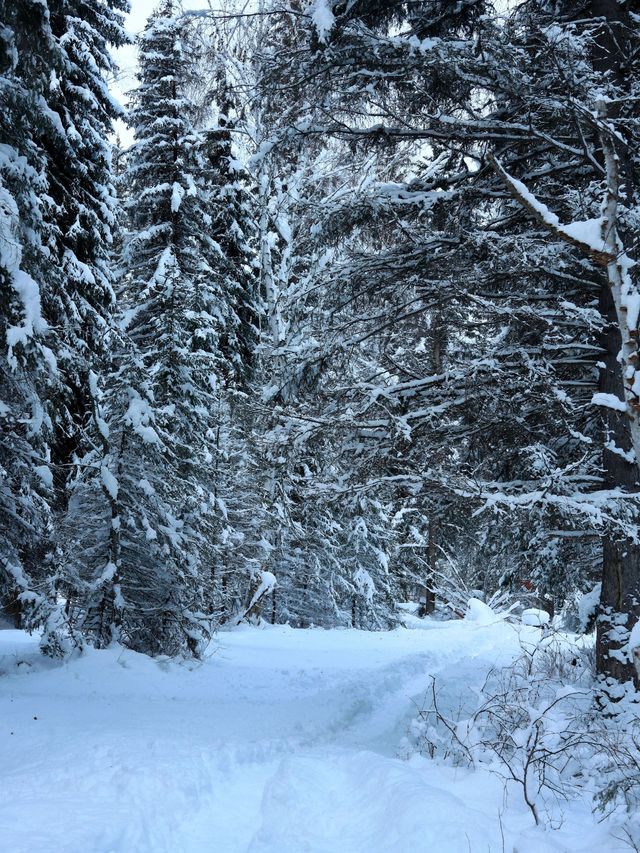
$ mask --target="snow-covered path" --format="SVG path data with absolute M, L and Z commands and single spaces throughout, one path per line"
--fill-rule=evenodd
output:
M 433 674 L 461 691 L 479 683 L 490 665 L 508 660 L 518 647 L 515 630 L 504 624 L 425 622 L 422 629 L 373 634 L 356 631 L 298 631 L 285 627 L 248 628 L 220 635 L 215 653 L 201 665 L 156 661 L 122 650 L 95 651 L 59 667 L 38 660 L 34 641 L 19 632 L 0 631 L 0 745 L 0 850 L 4 853 L 352 853 L 511 851 L 516 844 L 519 852 L 622 850 L 594 826 L 588 811 L 573 813 L 564 830 L 549 835 L 532 827 L 529 811 L 514 797 L 505 805 L 500 783 L 493 776 L 441 766 L 417 756 L 406 762 L 397 756 L 401 740 Z M 594 829 L 588 840 L 575 831 L 586 819 Z

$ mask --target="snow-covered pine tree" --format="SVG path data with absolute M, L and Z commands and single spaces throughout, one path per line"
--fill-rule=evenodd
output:
M 300 147 L 299 140 L 278 137 L 281 128 L 274 116 L 294 115 L 301 106 L 291 101 L 291 92 L 267 89 L 261 96 L 256 157 L 260 218 L 260 269 L 265 319 L 259 361 L 264 406 L 257 445 L 261 450 L 268 474 L 263 501 L 266 509 L 265 535 L 270 543 L 268 566 L 279 580 L 271 618 L 303 626 L 311 624 L 381 627 L 394 623 L 392 593 L 394 583 L 388 571 L 386 551 L 391 549 L 391 532 L 381 503 L 334 489 L 347 454 L 333 432 L 333 416 L 324 410 L 318 418 L 318 404 L 325 399 L 326 386 L 348 382 L 343 354 L 337 345 L 325 363 L 328 348 L 321 336 L 333 333 L 322 324 L 327 317 L 322 298 L 326 284 L 322 272 L 332 254 L 333 237 L 324 238 L 321 214 L 334 194 L 339 195 L 351 162 L 340 159 L 341 151 L 325 151 L 322 145 Z M 287 55 L 285 46 L 295 42 L 298 26 L 295 17 L 261 37 L 259 46 L 270 55 Z
M 637 617 L 638 562 L 635 442 L 634 373 L 626 358 L 633 360 L 635 283 L 624 265 L 631 254 L 629 234 L 636 216 L 637 165 L 630 154 L 637 125 L 626 106 L 614 108 L 601 125 L 590 118 L 601 111 L 603 85 L 611 102 L 628 105 L 636 77 L 631 70 L 637 46 L 637 29 L 627 10 L 614 4 L 589 3 L 590 20 L 576 4 L 531 3 L 519 7 L 506 29 L 496 34 L 491 63 L 484 63 L 487 90 L 494 92 L 500 108 L 492 118 L 499 159 L 493 163 L 503 185 L 526 212 L 516 229 L 518 248 L 533 259 L 540 293 L 542 274 L 547 278 L 546 292 L 557 294 L 552 344 L 556 347 L 555 369 L 563 381 L 565 415 L 569 420 L 563 443 L 545 447 L 538 420 L 536 442 L 529 444 L 531 467 L 554 481 L 553 515 L 574 515 L 578 530 L 592 536 L 593 524 L 602 537 L 602 606 L 598 636 L 598 667 L 615 696 L 618 683 L 636 676 L 626 649 L 626 631 Z M 545 206 L 550 202 L 562 221 L 573 223 L 565 235 Z M 563 469 L 558 451 L 573 446 L 573 462 Z M 577 480 L 579 452 L 592 468 L 583 468 L 582 483 Z M 519 129 L 523 107 L 530 118 L 531 129 Z M 604 276 L 598 252 L 610 253 Z M 592 450 L 598 448 L 605 476 L 599 480 L 598 459 Z M 593 399 L 605 415 L 602 419 L 588 405 Z M 505 137 L 514 131 L 523 137 L 519 144 Z M 525 189 L 508 178 L 511 173 L 523 179 Z M 539 318 L 551 327 L 548 311 Z M 509 224 L 503 223 L 499 231 L 509 234 Z M 589 222 L 594 229 L 591 242 L 588 238 Z M 632 306 L 630 326 L 626 305 Z M 624 185 L 624 198 L 615 188 Z M 571 251 L 561 249 L 563 239 Z
M 52 30 L 58 49 L 58 60 L 51 73 L 48 104 L 59 117 L 59 132 L 47 142 L 49 190 L 48 194 L 47 237 L 59 273 L 46 291 L 45 314 L 61 333 L 57 359 L 64 380 L 53 406 L 54 427 L 51 456 L 54 468 L 55 501 L 54 508 L 61 521 L 68 512 L 68 482 L 72 461 L 86 453 L 93 443 L 86 430 L 92 422 L 96 405 L 94 374 L 101 375 L 108 356 L 105 346 L 113 320 L 115 297 L 110 262 L 118 206 L 113 181 L 110 137 L 114 120 L 124 113 L 109 92 L 107 80 L 116 70 L 109 48 L 128 41 L 122 26 L 128 0 L 61 0 L 50 9 Z M 79 591 L 69 586 L 69 575 L 64 566 L 59 583 L 63 594 L 72 600 Z
M 249 147 L 247 141 L 249 122 L 238 83 L 246 69 L 238 54 L 240 47 L 238 35 L 227 31 L 219 21 L 197 19 L 189 21 L 190 56 L 194 56 L 193 44 L 198 46 L 198 75 L 187 82 L 186 92 L 195 107 L 194 122 L 198 130 L 201 165 L 196 180 L 205 201 L 208 231 L 215 251 L 211 259 L 210 289 L 220 330 L 218 343 L 220 379 L 215 434 L 215 498 L 221 514 L 218 557 L 211 569 L 210 601 L 218 622 L 233 620 L 245 610 L 260 582 L 264 559 L 263 521 L 260 492 L 264 474 L 252 440 L 257 417 L 255 397 L 261 315 L 260 292 L 257 261 L 257 206 L 255 184 L 246 168 Z
M 51 387 L 54 358 L 51 352 L 49 329 L 42 315 L 40 282 L 34 268 L 44 255 L 37 236 L 43 233 L 39 197 L 46 189 L 42 155 L 33 144 L 35 106 L 52 64 L 49 23 L 44 8 L 35 11 L 28 29 L 26 4 L 0 3 L 0 100 L 4 134 L 0 162 L 0 510 L 0 612 L 28 628 L 38 624 L 51 613 L 45 594 L 44 566 L 30 565 L 41 558 L 50 534 L 49 502 L 51 481 L 48 459 L 49 422 L 46 413 L 47 390 Z
M 133 123 L 136 136 L 125 177 L 132 224 L 126 243 L 119 297 L 125 340 L 114 350 L 111 370 L 96 417 L 102 445 L 92 456 L 100 476 L 79 479 L 69 526 L 79 528 L 73 549 L 82 557 L 76 563 L 76 576 L 86 582 L 85 601 L 80 602 L 77 618 L 100 645 L 115 635 L 139 651 L 175 653 L 187 646 L 195 648 L 203 621 L 198 614 L 202 593 L 196 539 L 212 539 L 202 531 L 214 514 L 210 493 L 204 486 L 208 470 L 206 439 L 215 405 L 217 322 L 196 277 L 208 270 L 199 249 L 208 234 L 194 176 L 197 166 L 195 136 L 181 86 L 186 67 L 181 44 L 184 34 L 172 3 L 165 3 L 152 17 L 140 39 L 140 85 L 134 96 Z M 76 521 L 87 505 L 98 529 L 87 536 Z
M 8 369 L 2 373 L 28 402 L 32 414 L 11 414 L 9 435 L 22 434 L 17 455 L 22 474 L 8 473 L 16 508 L 31 508 L 41 519 L 46 506 L 24 479 L 30 468 L 46 485 L 46 504 L 57 513 L 65 508 L 68 467 L 73 451 L 82 444 L 82 427 L 92 407 L 87 379 L 89 368 L 101 359 L 100 338 L 113 302 L 106 261 L 114 210 L 114 196 L 110 179 L 110 153 L 107 138 L 118 109 L 108 93 L 105 76 L 114 69 L 107 46 L 122 44 L 125 37 L 121 27 L 124 0 L 94 0 L 80 4 L 61 0 L 49 4 L 3 3 L 3 125 L 7 132 L 2 164 L 3 180 L 8 188 L 6 233 L 12 235 L 13 269 L 10 273 L 13 305 L 3 305 L 3 322 L 8 324 Z M 26 575 L 10 595 L 22 589 L 21 602 L 48 600 L 50 613 L 57 613 L 55 573 L 51 559 L 55 540 L 49 528 L 31 524 L 28 561 L 40 576 L 37 596 L 26 592 Z M 54 651 L 60 646 L 51 630 L 45 630 L 44 641 Z M 9 540 L 26 529 L 16 515 Z M 13 405 L 17 404 L 17 393 L 12 393 Z
M 213 65 L 212 85 L 206 89 L 210 109 L 200 120 L 202 156 L 205 166 L 201 179 L 201 186 L 207 197 L 207 211 L 211 219 L 209 227 L 217 252 L 215 275 L 220 292 L 221 308 L 225 313 L 219 353 L 227 366 L 226 383 L 229 388 L 241 389 L 249 386 L 259 331 L 259 296 L 255 266 L 256 204 L 249 177 L 234 148 L 234 133 L 239 127 L 242 110 L 230 79 L 226 54 L 223 50 L 221 33 L 216 33 L 205 60 Z
M 83 464 L 97 468 L 92 476 L 81 476 L 75 489 L 73 518 L 75 575 L 84 592 L 76 617 L 99 644 L 115 635 L 132 647 L 150 653 L 197 652 L 213 623 L 227 615 L 233 594 L 224 560 L 238 542 L 229 520 L 230 460 L 237 460 L 228 393 L 247 378 L 255 326 L 250 311 L 251 281 L 244 230 L 242 192 L 223 119 L 208 134 L 195 127 L 197 109 L 190 99 L 194 69 L 188 46 L 188 25 L 177 3 L 168 1 L 153 14 L 140 40 L 140 85 L 133 95 L 132 121 L 135 137 L 124 176 L 130 225 L 125 244 L 119 288 L 121 328 L 112 338 L 112 369 L 103 388 L 96 391 L 97 450 Z M 82 529 L 78 520 L 86 514 L 95 519 L 93 530 Z
M 122 45 L 127 38 L 122 28 L 123 16 L 128 7 L 127 0 L 61 0 L 50 4 L 49 16 L 56 51 L 44 94 L 49 120 L 40 133 L 37 144 L 45 150 L 48 188 L 44 200 L 45 243 L 50 254 L 51 272 L 42 300 L 46 320 L 58 331 L 59 345 L 56 355 L 62 380 L 55 404 L 52 450 L 57 510 L 64 511 L 66 478 L 72 455 L 84 448 L 83 430 L 92 408 L 88 378 L 90 370 L 97 370 L 104 355 L 103 340 L 115 302 L 108 260 L 117 205 L 112 176 L 110 136 L 114 119 L 123 113 L 108 91 L 107 78 L 116 72 L 108 47 Z

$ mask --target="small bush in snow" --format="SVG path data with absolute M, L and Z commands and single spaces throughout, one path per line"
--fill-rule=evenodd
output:
M 587 723 L 592 697 L 591 685 L 593 680 L 591 662 L 580 648 L 568 646 L 551 635 L 532 646 L 523 646 L 522 655 L 509 667 L 491 671 L 477 695 L 474 707 L 451 715 L 441 703 L 435 678 L 432 682 L 429 705 L 422 710 L 411 731 L 418 749 L 431 757 L 440 757 L 457 765 L 484 766 L 500 775 L 510 789 L 515 784 L 520 791 L 537 824 L 553 820 L 557 813 L 554 807 L 560 800 L 570 798 L 583 783 L 585 765 L 600 748 L 596 734 Z

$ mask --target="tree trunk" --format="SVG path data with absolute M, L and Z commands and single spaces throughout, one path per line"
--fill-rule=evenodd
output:
M 433 509 L 429 517 L 428 529 L 427 568 L 427 575 L 424 593 L 425 599 L 423 611 L 424 615 L 432 615 L 435 610 L 436 599 L 435 586 L 435 578 L 437 551 L 436 543 L 437 529 L 437 523 Z
M 431 615 L 435 612 L 436 600 L 435 586 L 436 582 L 437 543 L 438 533 L 438 520 L 435 507 L 432 507 L 429 514 L 428 525 L 427 574 L 425 589 L 425 601 L 423 611 L 424 615 Z M 432 316 L 430 329 L 431 335 L 431 349 L 430 368 L 434 376 L 440 374 L 443 369 L 443 363 L 447 345 L 447 325 L 443 306 L 439 305 Z
M 609 531 L 603 542 L 602 589 L 597 626 L 596 664 L 611 697 L 617 697 L 616 685 L 633 680 L 639 687 L 638 676 L 628 649 L 628 633 L 640 616 L 640 548 L 629 540 Z M 630 38 L 633 26 L 627 12 L 617 0 L 591 0 L 591 15 L 602 22 L 596 31 L 594 54 L 594 68 L 624 91 L 629 89 L 631 78 L 628 68 L 631 52 Z M 616 309 L 615 277 L 609 270 L 608 280 L 603 283 L 600 299 L 600 311 L 608 322 L 601 341 L 606 352 L 605 367 L 601 370 L 600 391 L 626 399 L 620 356 L 636 341 L 622 339 L 619 313 Z M 631 139 L 627 145 L 610 142 L 614 152 L 607 152 L 607 141 L 603 142 L 603 160 L 615 161 L 614 167 L 617 172 L 616 186 L 608 186 L 608 192 L 615 195 L 614 208 L 620 203 L 628 208 L 632 204 L 636 191 Z M 619 488 L 628 493 L 638 492 L 639 473 L 636 448 L 636 463 L 630 462 L 607 447 L 603 449 L 606 488 Z M 625 414 L 606 409 L 607 443 L 627 452 L 634 450 L 632 420 L 639 416 L 634 406 Z M 632 235 L 625 235 L 616 216 L 616 221 L 607 223 L 610 229 L 616 228 L 623 247 L 633 246 Z M 609 113 L 608 118 L 617 119 L 621 116 Z M 624 105 L 612 109 L 629 109 Z M 607 171 L 608 177 L 611 170 L 609 161 Z M 631 337 L 625 328 L 625 337 Z
M 16 628 L 20 628 L 22 620 L 22 606 L 19 597 L 21 590 L 17 588 L 8 588 L 3 598 L 0 598 L 0 616 L 10 622 Z
M 602 588 L 597 628 L 596 660 L 598 673 L 606 679 L 612 679 L 616 682 L 625 682 L 637 678 L 632 662 L 627 653 L 627 632 L 639 617 L 640 548 L 612 532 L 606 535 L 603 543 Z M 606 351 L 605 366 L 601 371 L 600 390 L 623 399 L 623 382 L 618 356 L 621 345 L 621 337 L 609 282 L 604 281 L 600 297 L 600 309 L 608 324 L 602 336 L 602 345 Z M 605 447 L 602 452 L 606 488 L 621 488 L 627 492 L 638 492 L 638 466 L 629 462 L 619 454 Z M 606 409 L 607 443 L 629 453 L 632 447 L 628 414 Z

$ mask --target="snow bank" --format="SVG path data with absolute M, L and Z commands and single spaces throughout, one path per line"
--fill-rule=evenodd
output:
M 625 401 L 612 394 L 598 392 L 594 394 L 591 401 L 593 405 L 596 405 L 622 412 L 626 411 L 627 406 Z
M 262 804 L 262 824 L 249 849 L 253 853 L 283 853 L 353 851 L 372 853 L 389 853 L 395 851 L 441 851 L 490 850 L 494 836 L 494 816 L 475 809 L 463 799 L 435 784 L 439 774 L 421 779 L 411 764 L 364 751 L 351 755 L 345 754 L 296 756 L 284 760 L 266 788 Z
M 477 598 L 471 597 L 468 602 L 468 608 L 465 616 L 465 620 L 482 624 L 490 624 L 496 621 L 496 615 L 490 607 L 484 602 Z
M 521 617 L 521 621 L 523 625 L 535 627 L 542 627 L 548 624 L 550 620 L 550 614 L 543 610 L 534 608 L 530 608 L 523 611 Z
M 561 831 L 537 830 L 517 790 L 504 795 L 501 780 L 481 767 L 476 771 L 444 766 L 417 755 L 405 762 L 396 755 L 434 674 L 456 708 L 459 696 L 480 686 L 491 666 L 507 664 L 520 650 L 519 639 L 539 639 L 538 629 L 509 625 L 472 600 L 469 619 L 446 622 L 422 619 L 423 629 L 371 633 L 354 630 L 297 630 L 284 626 L 245 627 L 222 634 L 202 663 L 152 659 L 116 647 L 87 653 L 62 665 L 40 658 L 37 639 L 18 631 L 0 630 L 0 670 L 5 673 L 0 692 L 0 771 L 3 789 L 12 795 L 0 798 L 1 849 L 15 853 L 265 853 L 362 853 L 494 851 L 518 849 L 519 853 L 582 853 L 623 851 L 604 824 L 596 825 L 587 804 L 567 803 Z
M 633 627 L 630 633 L 628 642 L 628 646 L 629 652 L 633 654 L 635 649 L 640 649 L 640 620 L 638 620 Z

